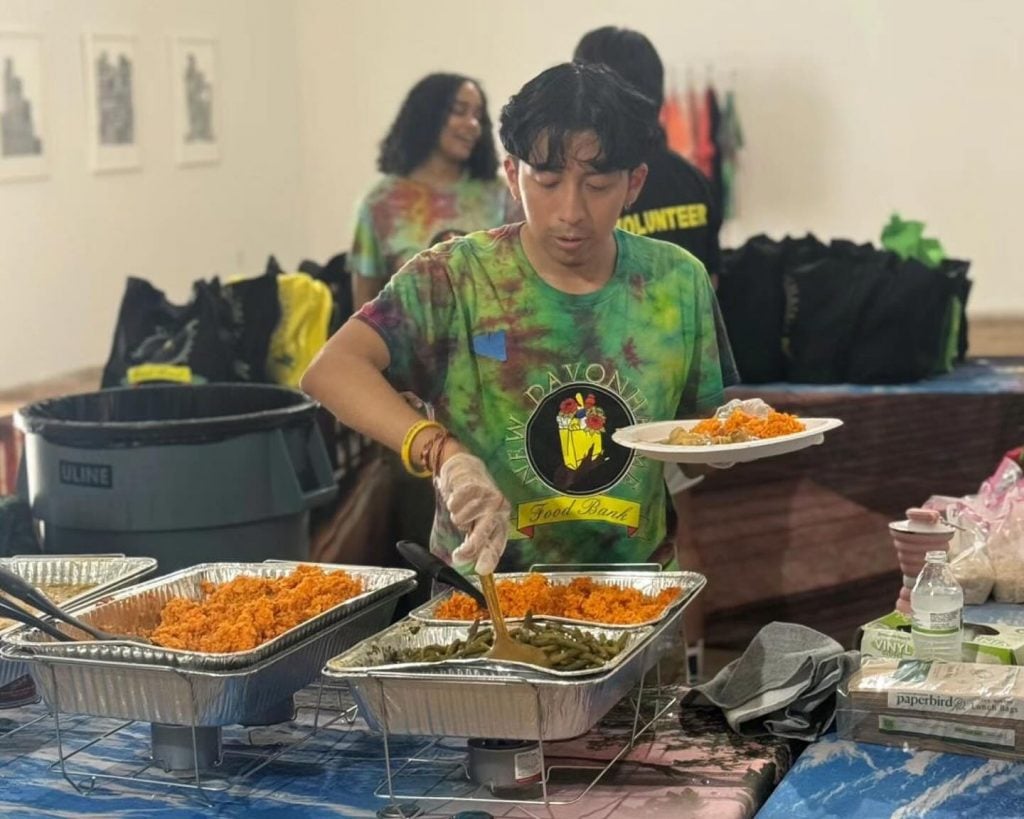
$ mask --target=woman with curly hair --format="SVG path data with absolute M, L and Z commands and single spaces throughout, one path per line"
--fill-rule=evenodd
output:
M 365 197 L 360 206 L 350 258 L 355 308 L 374 298 L 394 273 L 416 254 L 434 244 L 437 238 L 503 225 L 510 211 L 507 186 L 496 178 L 498 160 L 485 96 L 478 82 L 459 74 L 435 73 L 424 77 L 410 90 L 381 146 L 377 164 L 384 176 Z

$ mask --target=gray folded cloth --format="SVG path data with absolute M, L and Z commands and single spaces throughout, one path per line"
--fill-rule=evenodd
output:
M 812 629 L 796 624 L 774 622 L 761 629 L 741 656 L 726 666 L 711 680 L 684 693 L 682 703 L 711 704 L 720 707 L 730 727 L 739 734 L 750 736 L 769 734 L 789 738 L 812 741 L 828 730 L 834 718 L 836 689 L 859 665 L 860 652 L 846 651 L 833 639 Z

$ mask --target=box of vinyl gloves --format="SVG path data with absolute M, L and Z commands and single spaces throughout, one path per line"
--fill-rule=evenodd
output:
M 967 662 L 1012 665 L 1024 665 L 1024 628 L 1002 624 L 982 625 L 964 624 L 963 660 Z
M 1001 624 L 988 625 L 965 623 L 962 658 L 964 662 L 1024 666 L 1024 627 Z M 862 656 L 896 659 L 914 659 L 910 617 L 895 610 L 890 614 L 864 625 L 861 629 L 860 649 Z

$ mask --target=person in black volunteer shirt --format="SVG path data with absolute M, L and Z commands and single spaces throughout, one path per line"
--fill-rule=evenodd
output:
M 647 159 L 649 171 L 646 183 L 632 205 L 624 210 L 616 226 L 626 231 L 673 243 L 690 252 L 702 262 L 716 288 L 720 264 L 719 232 L 721 225 L 721 212 L 708 179 L 693 165 L 668 147 L 666 135 L 662 132 L 661 139 Z M 607 26 L 587 32 L 579 42 L 572 57 L 575 61 L 604 64 L 661 107 L 664 100 L 664 68 L 658 53 L 648 38 L 635 30 Z M 679 568 L 700 572 L 702 563 L 692 532 L 692 507 L 689 489 L 702 480 L 701 476 L 691 476 L 667 463 L 664 476 L 676 520 L 670 531 Z M 704 626 L 703 611 L 699 600 L 688 606 L 685 627 L 687 639 L 695 645 L 696 673 L 702 675 L 703 636 Z
M 647 162 L 649 169 L 648 179 L 636 202 L 625 210 L 617 226 L 629 232 L 671 242 L 689 251 L 702 262 L 716 285 L 720 264 L 719 232 L 721 225 L 721 213 L 708 180 L 696 167 L 670 149 L 664 137 Z M 661 107 L 664 99 L 664 69 L 660 58 L 651 42 L 642 33 L 628 29 L 609 26 L 589 31 L 578 43 L 573 56 L 576 61 L 605 64 Z

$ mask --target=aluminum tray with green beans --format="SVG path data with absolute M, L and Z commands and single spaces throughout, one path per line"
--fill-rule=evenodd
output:
M 468 626 L 426 624 L 412 619 L 404 620 L 358 645 L 345 655 L 328 663 L 328 671 L 401 671 L 430 674 L 489 672 L 499 667 L 521 669 L 523 673 L 561 677 L 586 676 L 609 671 L 617 666 L 652 633 L 652 627 L 646 627 L 627 630 L 594 626 L 579 628 L 530 617 L 510 632 L 514 637 L 544 650 L 552 661 L 552 668 L 545 668 L 516 662 L 488 660 L 485 656 L 493 640 L 492 630 L 477 623 Z

